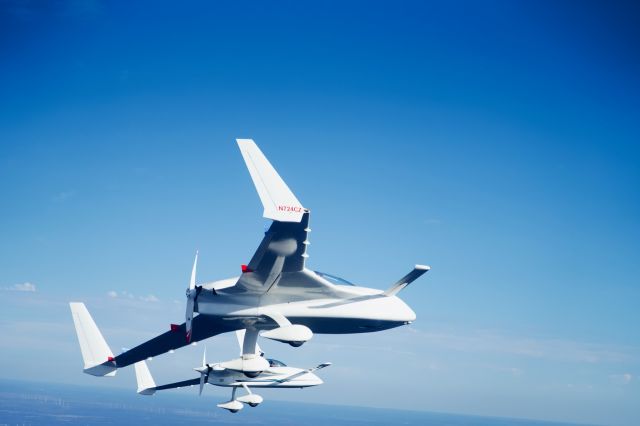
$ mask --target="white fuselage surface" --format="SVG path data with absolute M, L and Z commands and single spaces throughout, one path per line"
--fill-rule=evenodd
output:
M 323 275 L 307 269 L 283 275 L 278 284 L 278 291 L 255 295 L 247 294 L 228 284 L 238 282 L 238 277 L 203 285 L 203 290 L 198 297 L 196 311 L 216 319 L 231 329 L 242 328 L 236 324 L 249 320 L 260 319 L 253 325 L 260 329 L 266 330 L 278 327 L 277 319 L 280 314 L 292 323 L 305 325 L 315 333 L 324 334 L 338 334 L 370 332 L 393 328 L 410 323 L 416 319 L 414 311 L 396 296 L 387 296 L 380 290 L 357 286 L 332 284 Z

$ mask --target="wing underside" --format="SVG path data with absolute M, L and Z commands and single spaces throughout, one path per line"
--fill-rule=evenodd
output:
M 185 387 L 188 386 L 199 385 L 200 381 L 199 377 L 194 379 L 191 379 L 173 383 L 158 386 L 148 389 L 151 390 L 156 391 L 169 389 Z
M 307 252 L 309 225 L 309 211 L 305 209 L 252 139 L 237 139 L 237 142 L 263 206 L 264 217 L 274 220 L 243 274 L 239 279 L 233 291 L 263 293 L 276 286 L 283 274 L 304 271 Z
M 248 270 L 239 278 L 236 288 L 245 291 L 263 293 L 276 286 L 283 274 L 303 271 L 308 257 L 307 250 L 309 243 L 308 236 L 309 230 L 309 212 L 305 212 L 300 222 L 284 222 L 274 221 L 268 230 L 248 265 Z
M 186 328 L 184 323 L 173 330 L 168 331 L 129 350 L 115 357 L 116 367 L 121 368 L 147 359 L 188 345 L 185 338 Z M 233 323 L 217 319 L 204 315 L 198 315 L 193 320 L 193 331 L 191 342 L 197 342 L 216 335 L 237 329 Z

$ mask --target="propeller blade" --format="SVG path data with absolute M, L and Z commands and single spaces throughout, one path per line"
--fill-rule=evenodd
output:
M 206 345 L 205 345 L 203 353 L 203 357 L 202 366 L 199 370 L 201 375 L 200 378 L 200 382 L 199 395 L 203 394 L 202 393 L 205 381 L 205 375 L 208 380 L 209 368 L 206 363 Z
M 203 394 L 202 393 L 205 381 L 205 373 L 201 373 L 200 380 L 199 395 Z
M 194 309 L 195 300 L 191 297 L 190 296 L 187 300 L 186 315 L 185 314 L 186 324 L 186 334 L 187 342 L 190 342 L 192 333 L 192 324 Z
M 195 284 L 196 272 L 198 256 L 198 251 L 196 251 L 196 253 L 192 270 L 190 282 L 189 286 L 189 290 L 194 290 L 195 288 Z
M 187 299 L 187 303 L 185 315 L 186 329 L 186 339 L 188 343 L 191 341 L 192 333 L 192 323 L 194 311 L 195 300 L 199 292 L 195 285 L 196 281 L 196 272 L 198 256 L 198 250 L 196 253 L 192 270 L 189 286 L 186 292 Z

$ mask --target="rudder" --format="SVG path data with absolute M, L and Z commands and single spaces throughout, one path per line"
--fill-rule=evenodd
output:
M 84 372 L 91 375 L 98 376 L 115 376 L 117 369 L 115 365 L 113 354 L 83 302 L 71 302 L 70 307 L 84 363 Z

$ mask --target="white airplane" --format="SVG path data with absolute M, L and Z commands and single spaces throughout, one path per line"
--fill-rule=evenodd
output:
M 252 392 L 250 388 L 301 388 L 321 385 L 323 381 L 313 372 L 331 365 L 331 363 L 323 363 L 313 368 L 305 369 L 287 366 L 279 360 L 267 358 L 270 367 L 254 378 L 247 378 L 243 373 L 225 368 L 224 363 L 206 364 L 206 346 L 201 367 L 193 368 L 201 377 L 158 386 L 157 387 L 145 361 L 141 361 L 134 364 L 138 389 L 137 392 L 142 395 L 153 395 L 156 391 L 189 386 L 199 385 L 199 394 L 201 395 L 205 384 L 232 388 L 231 400 L 216 405 L 235 414 L 243 408 L 243 403 L 255 407 L 263 402 L 263 397 Z M 244 330 L 235 331 L 243 354 L 243 346 Z M 245 389 L 246 395 L 235 397 L 239 388 Z M 260 348 L 256 345 L 257 352 L 264 356 Z
M 84 372 L 96 376 L 114 375 L 117 369 L 222 333 L 245 329 L 243 347 L 247 349 L 240 358 L 224 363 L 224 368 L 240 372 L 249 377 L 256 377 L 269 368 L 268 362 L 254 350 L 258 335 L 295 346 L 299 346 L 311 339 L 314 333 L 335 334 L 374 332 L 408 324 L 415 320 L 415 313 L 396 295 L 431 267 L 419 265 L 385 291 L 371 288 L 356 286 L 343 279 L 307 268 L 309 238 L 309 210 L 304 208 L 253 141 L 239 138 L 237 142 L 264 208 L 264 217 L 273 220 L 251 260 L 243 268 L 240 276 L 196 286 L 197 252 L 186 294 L 187 298 L 186 321 L 182 325 L 172 324 L 170 330 L 115 357 L 104 343 L 85 344 L 91 348 L 91 358 L 85 358 Z M 91 318 L 88 313 L 78 314 L 82 309 L 72 302 L 71 306 L 80 343 L 82 348 L 82 326 Z

